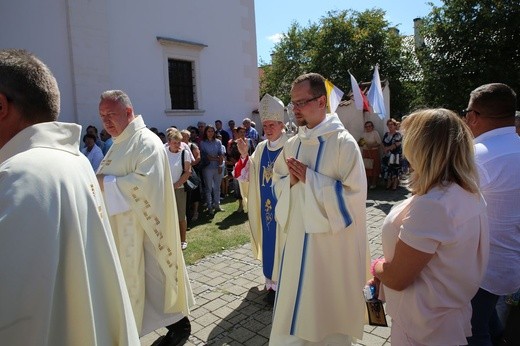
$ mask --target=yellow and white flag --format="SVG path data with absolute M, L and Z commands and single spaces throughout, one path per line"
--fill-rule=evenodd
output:
M 335 112 L 341 101 L 342 97 L 344 93 L 338 88 L 332 84 L 329 80 L 325 80 L 325 84 L 327 93 L 327 104 L 329 112 L 330 113 L 335 113 Z

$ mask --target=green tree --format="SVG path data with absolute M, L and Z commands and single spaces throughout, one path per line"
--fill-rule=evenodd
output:
M 282 39 L 274 48 L 271 66 L 264 66 L 264 76 L 261 82 L 261 94 L 268 93 L 278 96 L 288 103 L 289 97 L 290 83 L 299 75 L 306 72 L 317 72 L 329 79 L 342 90 L 347 93 L 351 90 L 349 71 L 360 81 L 371 81 L 374 65 L 379 62 L 381 79 L 389 79 L 391 94 L 391 114 L 408 112 L 409 106 L 409 98 L 415 96 L 402 97 L 414 92 L 407 90 L 407 79 L 412 73 L 414 67 L 410 52 L 403 49 L 403 37 L 399 35 L 397 30 L 390 28 L 382 9 L 373 9 L 362 12 L 347 10 L 329 12 L 316 23 L 310 23 L 306 28 L 293 23 Z
M 442 106 L 456 110 L 464 108 L 467 104 L 469 92 L 480 85 L 495 82 L 501 82 L 509 85 L 520 93 L 520 0 L 444 0 L 441 7 L 433 7 L 430 14 L 425 18 L 421 32 L 424 37 L 425 46 L 418 50 L 418 57 L 423 69 L 422 97 L 424 103 L 433 106 Z

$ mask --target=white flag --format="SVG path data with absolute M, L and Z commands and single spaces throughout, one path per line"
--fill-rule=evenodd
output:
M 367 100 L 365 95 L 363 94 L 362 93 L 357 81 L 353 75 L 349 72 L 351 81 L 352 91 L 356 108 L 356 109 L 364 111 L 369 111 L 368 100 Z
M 370 88 L 367 94 L 368 99 L 371 106 L 374 112 L 378 114 L 381 119 L 384 119 L 386 116 L 386 112 L 383 95 L 382 91 L 380 78 L 378 70 L 378 66 L 377 63 L 374 69 L 373 77 Z

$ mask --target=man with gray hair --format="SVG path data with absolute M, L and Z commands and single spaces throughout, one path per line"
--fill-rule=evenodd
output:
M 79 150 L 81 129 L 79 125 L 56 122 L 60 106 L 60 95 L 57 83 L 49 68 L 35 56 L 23 50 L 0 50 L 0 279 L 0 340 L 4 345 L 136 345 L 140 344 L 124 279 L 102 197 L 95 175 L 87 159 Z
M 119 90 L 110 90 L 102 93 L 99 107 L 99 111 L 104 127 L 113 138 L 113 144 L 98 169 L 98 179 L 104 195 L 110 220 L 130 297 L 136 323 L 141 336 L 166 325 L 168 333 L 157 340 L 153 345 L 176 345 L 189 337 L 191 326 L 188 318 L 190 307 L 195 304 L 181 248 L 179 225 L 173 184 L 166 152 L 160 139 L 148 129 L 140 115 L 134 115 L 133 106 L 127 94 Z
M 242 123 L 244 127 L 246 130 L 246 138 L 247 138 L 251 139 L 255 148 L 259 141 L 259 134 L 257 130 L 252 126 L 253 123 L 250 118 L 244 118 Z

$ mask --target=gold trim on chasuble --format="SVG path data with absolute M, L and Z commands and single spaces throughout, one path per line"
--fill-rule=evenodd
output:
M 150 228 L 153 229 L 156 238 L 157 248 L 161 255 L 166 257 L 165 260 L 166 264 L 171 268 L 175 265 L 175 269 L 178 270 L 178 264 L 173 262 L 173 253 L 169 246 L 165 244 L 163 239 L 164 237 L 163 233 L 157 229 L 161 222 L 157 216 L 149 213 L 147 211 L 151 206 L 148 200 L 145 199 L 141 202 L 145 205 L 142 208 L 142 212 L 146 220 L 153 222 Z M 131 193 L 132 197 L 136 203 L 140 202 L 141 198 L 135 193 L 140 190 L 138 186 L 134 186 Z M 175 281 L 178 282 L 178 279 L 175 275 Z M 166 249 L 167 254 L 162 251 Z M 151 237 L 151 234 L 148 235 Z

